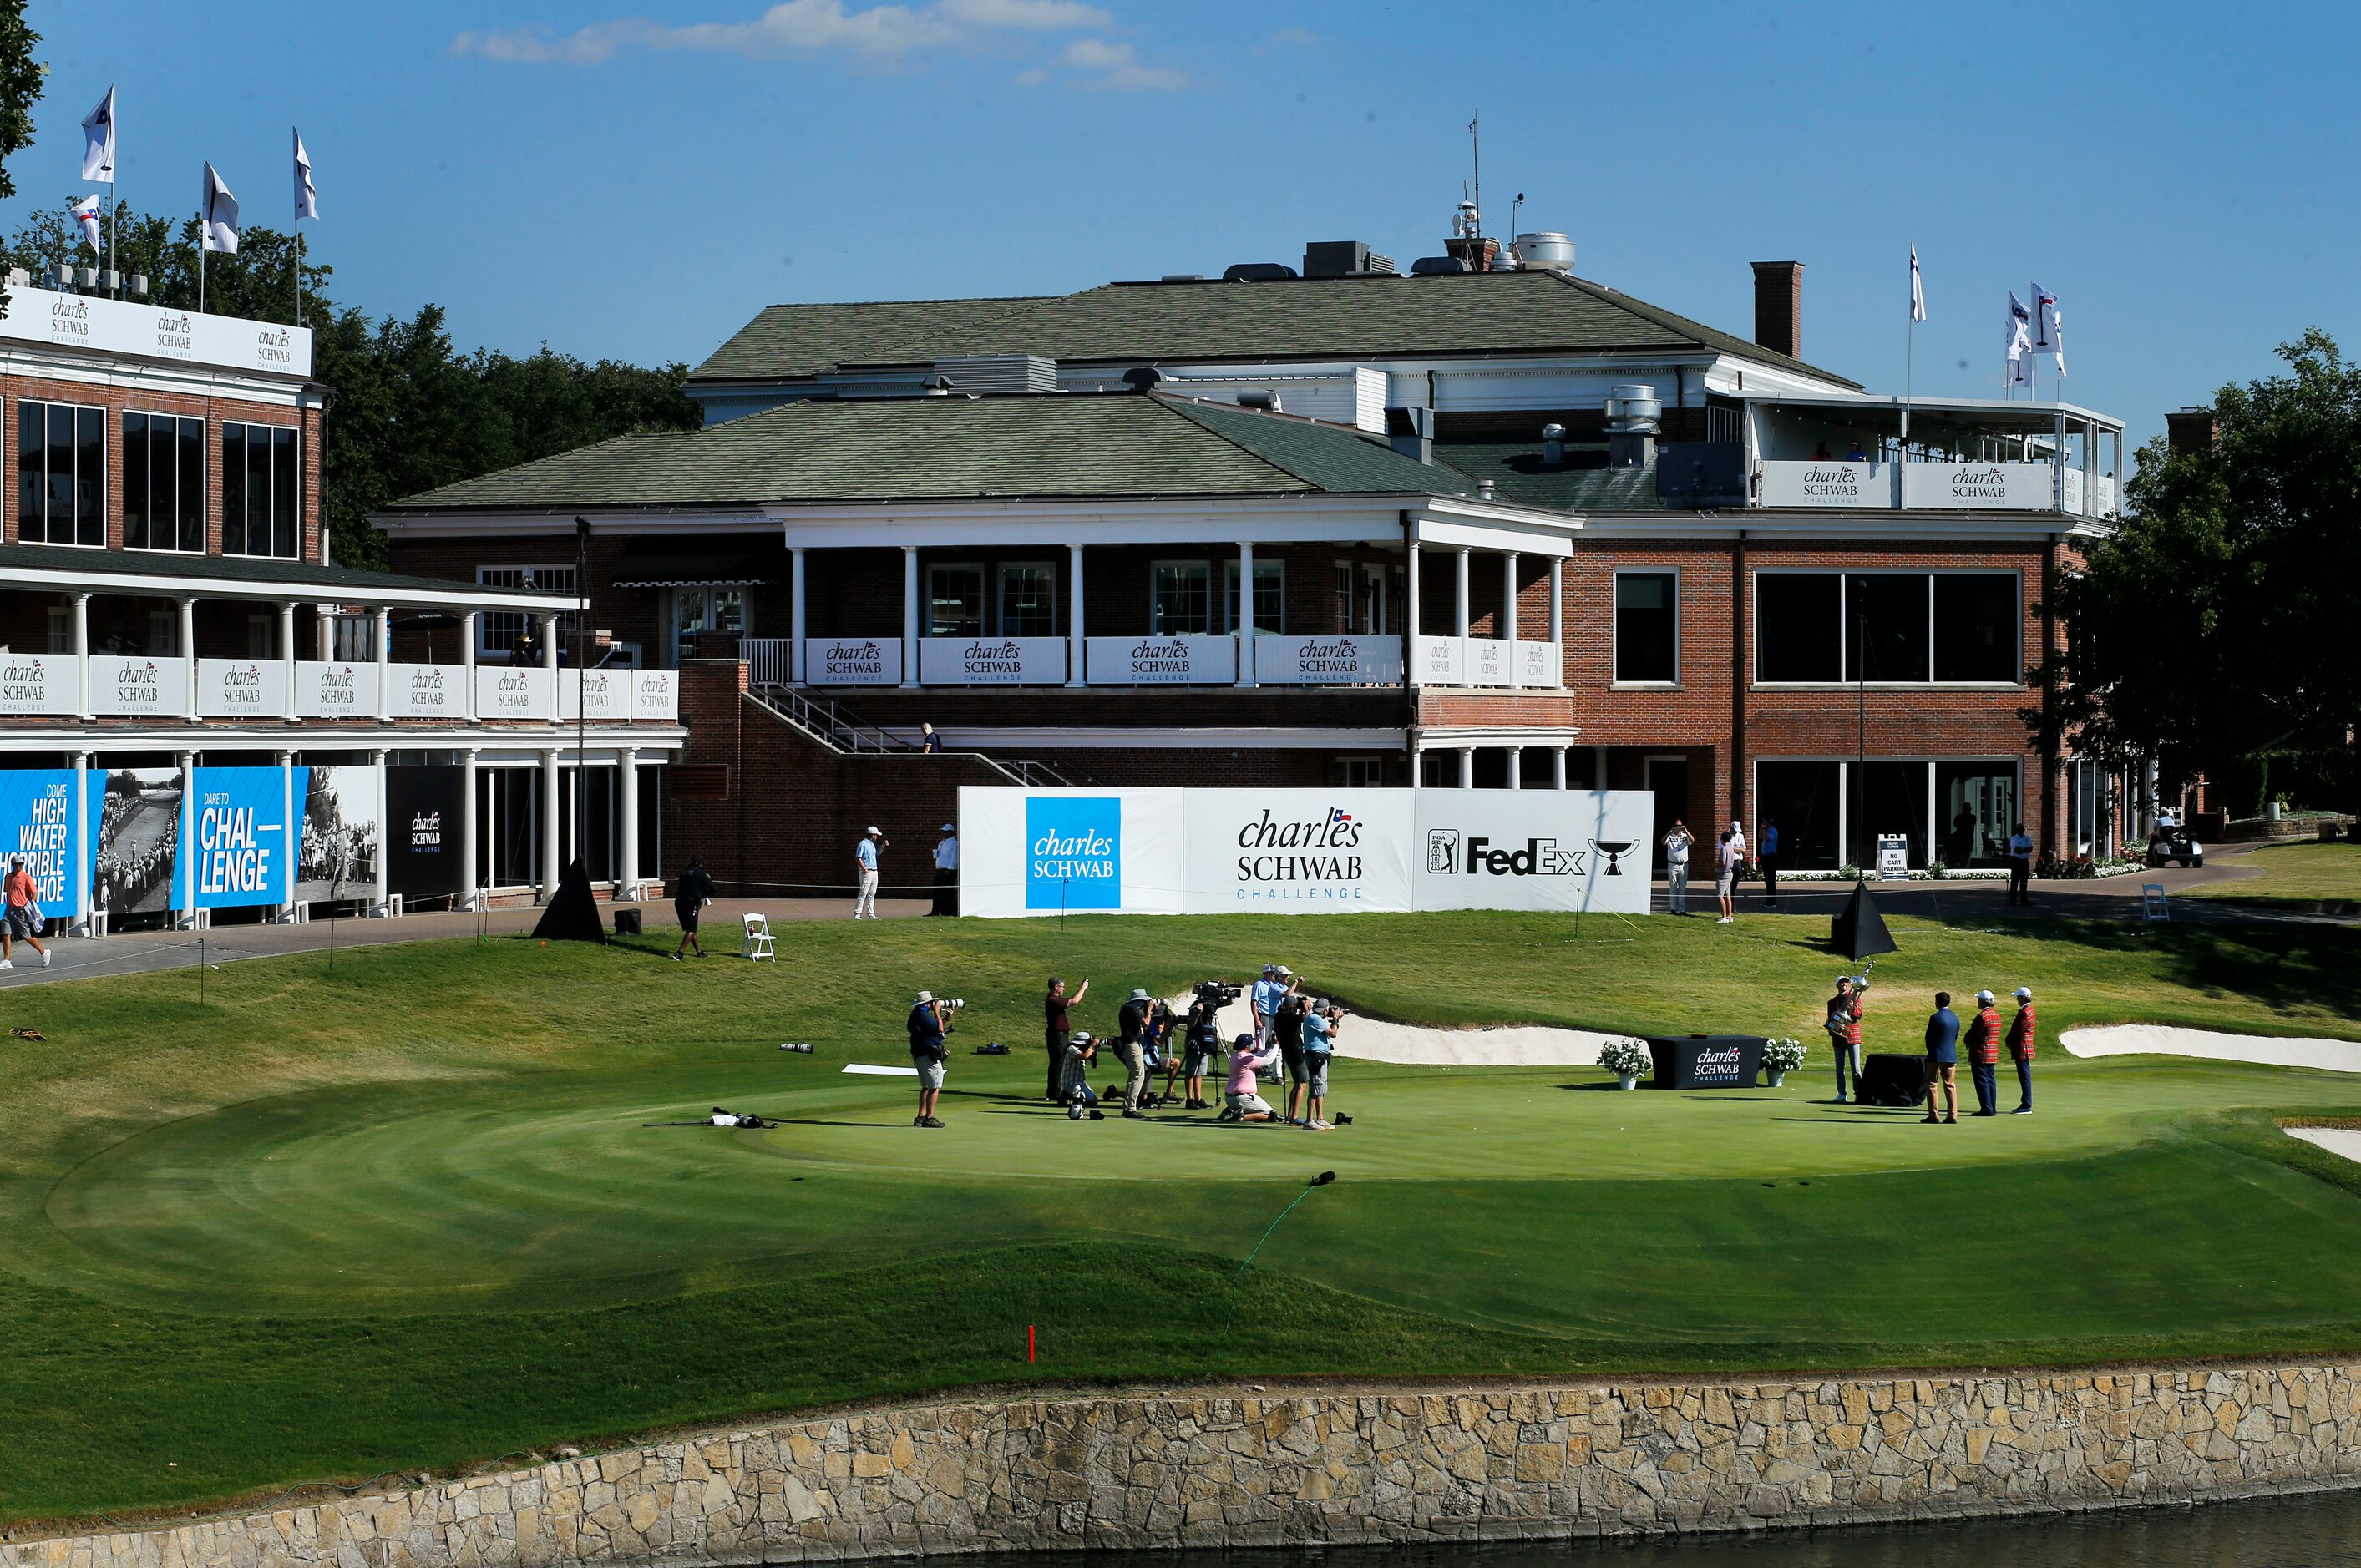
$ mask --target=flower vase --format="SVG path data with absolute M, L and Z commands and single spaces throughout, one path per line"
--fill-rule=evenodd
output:
M 1784 1085 L 1784 1069 L 1770 1069 L 1768 1072 L 1768 1087 L 1778 1088 Z
M 1619 1086 L 1621 1091 L 1633 1091 L 1637 1087 L 1639 1076 L 1636 1072 L 1619 1073 Z

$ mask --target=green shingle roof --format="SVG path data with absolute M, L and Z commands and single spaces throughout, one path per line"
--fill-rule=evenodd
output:
M 1596 283 L 1545 271 L 1417 277 L 1350 278 L 1245 283 L 1112 284 L 1064 296 L 872 304 L 776 306 L 764 311 L 690 376 L 697 381 L 796 378 L 835 368 L 916 366 L 969 355 L 1038 354 L 1065 362 L 1115 363 L 1708 349 L 1811 375 L 1848 387 L 1857 383 Z
M 1030 497 L 1243 496 L 1298 493 L 1469 493 L 1474 484 L 1455 470 L 1403 458 L 1381 439 L 1342 427 L 1160 396 L 1056 394 L 972 399 L 955 397 L 798 401 L 694 432 L 621 436 L 396 501 L 388 512 L 741 506 L 767 503 Z

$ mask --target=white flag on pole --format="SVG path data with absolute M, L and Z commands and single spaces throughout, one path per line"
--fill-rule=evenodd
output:
M 239 247 L 238 203 L 213 165 L 207 160 L 203 171 L 203 197 L 201 206 L 202 244 L 204 249 L 235 255 Z
M 80 226 L 84 238 L 95 253 L 102 250 L 101 194 L 93 193 L 72 206 L 71 219 Z
M 294 213 L 299 221 L 305 218 L 317 219 L 316 198 L 311 164 L 298 128 L 293 139 Z
M 2062 379 L 2066 375 L 2062 352 L 2062 319 L 2056 296 L 2037 284 L 2031 286 L 2036 297 L 2037 317 L 2032 348 L 2037 352 L 2052 354 L 2055 357 L 2057 373 Z
M 2006 331 L 2005 357 L 2013 371 L 2020 359 L 2028 356 L 2031 350 L 2029 329 L 2031 317 L 2025 305 L 2012 291 L 2009 295 L 2009 313 Z
M 115 87 L 111 84 L 102 101 L 82 123 L 86 137 L 81 176 L 83 180 L 114 183 L 115 160 Z
M 1914 242 L 1910 247 L 1909 272 L 1910 276 L 1910 320 L 1914 323 L 1924 323 L 1927 318 L 1924 298 L 1921 273 Z

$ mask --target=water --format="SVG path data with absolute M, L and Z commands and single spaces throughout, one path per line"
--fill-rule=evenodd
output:
M 2340 1568 L 2361 1564 L 2361 1490 L 2272 1500 L 2136 1509 L 2065 1517 L 1764 1533 L 1676 1541 L 1647 1540 L 1587 1542 L 1179 1553 L 1055 1553 L 962 1561 L 990 1568 L 1271 1568 L 1279 1562 L 1309 1556 L 1322 1568 Z

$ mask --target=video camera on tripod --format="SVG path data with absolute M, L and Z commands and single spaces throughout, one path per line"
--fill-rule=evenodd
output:
M 1218 1009 L 1239 1000 L 1246 993 L 1243 986 L 1216 981 L 1198 981 L 1191 988 L 1195 1003 Z

